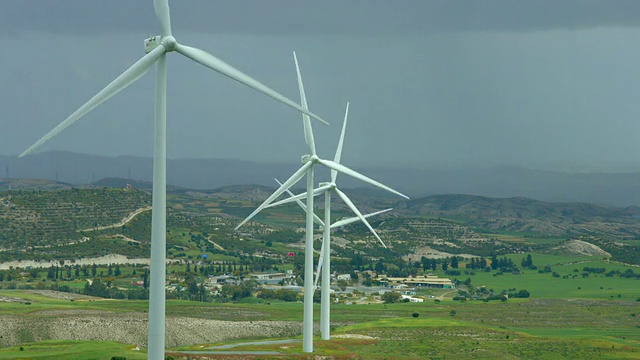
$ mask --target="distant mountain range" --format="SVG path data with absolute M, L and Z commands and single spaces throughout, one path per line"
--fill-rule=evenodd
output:
M 566 172 L 529 169 L 513 166 L 497 166 L 488 168 L 472 168 L 453 170 L 432 170 L 401 168 L 396 169 L 388 168 L 354 167 L 359 171 L 413 197 L 438 194 L 465 194 L 492 197 L 523 197 L 552 202 L 580 202 L 618 206 L 640 206 L 640 173 Z M 121 178 L 133 182 L 151 182 L 152 168 L 152 159 L 132 156 L 109 157 L 56 151 L 42 153 L 19 159 L 13 156 L 0 156 L 0 178 L 16 178 L 47 179 L 76 185 L 92 183 L 104 178 Z M 298 168 L 299 164 L 269 164 L 244 161 L 219 159 L 170 159 L 167 164 L 169 184 L 178 187 L 197 189 L 215 189 L 223 186 L 257 184 L 271 187 L 275 186 L 274 177 L 284 180 Z M 352 188 L 362 187 L 362 183 L 343 175 L 339 180 L 342 187 Z M 318 172 L 317 181 L 324 181 L 328 176 L 328 172 Z

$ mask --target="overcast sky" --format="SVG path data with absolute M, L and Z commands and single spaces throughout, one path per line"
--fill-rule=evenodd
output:
M 287 96 L 299 102 L 292 51 L 297 52 L 311 110 L 329 120 L 332 126 L 314 125 L 320 156 L 332 158 L 340 130 L 346 101 L 352 102 L 343 157 L 344 164 L 363 166 L 373 164 L 429 167 L 510 164 L 523 166 L 640 164 L 640 1 L 551 0 L 547 1 L 438 1 L 326 0 L 224 1 L 170 1 L 173 33 L 178 41 L 212 53 Z M 0 154 L 18 155 L 144 55 L 143 39 L 160 32 L 151 1 L 0 0 Z M 177 54 L 168 55 L 168 157 L 173 158 L 225 158 L 277 162 L 297 162 L 306 151 L 300 114 Z M 44 145 L 40 151 L 59 150 L 112 156 L 123 155 L 152 156 L 154 70 Z

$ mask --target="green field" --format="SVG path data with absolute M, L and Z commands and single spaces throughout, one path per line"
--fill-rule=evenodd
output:
M 550 265 L 550 272 L 524 269 L 520 274 L 464 269 L 465 262 L 460 261 L 461 276 L 449 276 L 439 268 L 435 275 L 463 280 L 469 278 L 474 287 L 484 286 L 497 292 L 525 289 L 531 293 L 531 298 L 502 301 L 455 301 L 451 298 L 458 294 L 458 289 L 420 289 L 419 295 L 444 296 L 441 301 L 428 300 L 423 303 L 367 304 L 332 304 L 332 327 L 335 338 L 329 341 L 315 340 L 316 355 L 337 359 L 560 359 L 640 359 L 640 279 L 590 273 L 584 276 L 584 267 L 605 268 L 607 272 L 615 270 L 622 273 L 630 269 L 639 274 L 640 268 L 603 260 L 599 257 L 534 254 L 532 260 L 539 270 Z M 1 289 L 0 297 L 11 299 L 20 298 L 21 302 L 0 302 L 0 317 L 16 317 L 46 321 L 52 311 L 70 315 L 75 313 L 128 314 L 145 314 L 148 308 L 148 301 L 101 299 L 68 301 L 19 290 Z M 181 300 L 167 300 L 167 317 L 249 322 L 258 321 L 301 321 L 303 308 L 300 302 L 207 303 Z M 146 359 L 146 349 L 134 349 L 135 345 L 104 341 L 33 341 L 26 338 L 20 345 L 0 349 L 0 359 L 109 359 L 113 356 L 123 356 L 129 359 Z M 287 345 L 243 345 L 233 349 L 239 351 L 277 351 L 279 359 L 305 359 L 300 342 Z M 205 343 L 172 349 L 167 351 L 178 359 L 180 351 L 199 350 L 218 344 Z M 513 254 L 506 256 L 518 264 L 528 254 Z M 185 265 L 169 267 L 169 271 L 183 272 Z M 84 286 L 83 280 L 66 283 L 77 288 Z M 253 339 L 235 339 L 224 343 L 242 343 Z M 315 321 L 319 322 L 319 306 L 315 305 Z M 123 274 L 129 274 L 133 269 L 122 267 Z M 127 286 L 127 279 L 118 279 L 120 285 Z M 182 234 L 172 234 L 178 244 Z M 269 358 L 263 354 L 244 358 Z

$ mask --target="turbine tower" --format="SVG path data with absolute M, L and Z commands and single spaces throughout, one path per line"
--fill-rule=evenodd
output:
M 314 289 L 318 288 L 317 284 L 322 270 L 321 309 L 321 332 L 322 340 L 330 340 L 330 230 L 344 226 L 363 220 L 358 216 L 340 220 L 331 224 L 330 215 L 330 205 L 331 189 L 325 191 L 325 210 L 324 221 L 314 214 L 314 220 L 323 232 L 323 240 L 315 276 Z M 299 196 L 295 195 L 289 190 L 286 191 L 290 196 L 290 198 L 269 205 L 268 207 L 273 207 L 295 201 L 306 213 L 307 209 Z M 364 215 L 364 219 L 387 212 L 392 210 L 392 207 L 387 209 Z M 379 238 L 376 232 L 370 226 L 370 228 L 375 237 Z M 384 248 L 387 246 L 381 241 Z M 365 224 L 369 225 L 365 219 Z M 282 185 L 277 179 L 278 184 Z
M 236 230 L 273 202 L 307 174 L 307 189 L 305 193 L 307 210 L 306 215 L 305 257 L 304 302 L 303 331 L 303 352 L 313 352 L 313 291 L 309 290 L 313 287 L 313 223 L 314 219 L 313 208 L 313 197 L 331 188 L 330 183 L 313 190 L 313 165 L 320 164 L 326 166 L 334 171 L 343 173 L 408 199 L 408 197 L 337 162 L 319 158 L 316 152 L 314 139 L 309 116 L 303 113 L 304 134 L 309 153 L 302 156 L 303 165 L 257 208 L 235 228 Z M 294 58 L 302 106 L 307 110 L 307 103 L 297 58 L 294 51 Z M 306 196 L 307 193 L 314 196 Z
M 324 120 L 294 102 L 214 56 L 202 50 L 181 44 L 172 36 L 168 0 L 154 0 L 154 8 L 161 27 L 161 34 L 145 40 L 145 55 L 53 129 L 22 153 L 19 158 L 29 154 L 99 105 L 142 77 L 156 63 L 156 90 L 154 136 L 152 213 L 151 258 L 151 274 L 149 312 L 149 340 L 148 359 L 164 359 L 165 339 L 165 281 L 166 259 L 166 86 L 166 54 L 175 51 L 198 63 L 248 86 L 326 124 Z
M 330 340 L 330 298 L 329 294 L 330 276 L 330 230 L 339 227 L 347 225 L 357 221 L 362 221 L 382 245 L 384 248 L 388 248 L 365 218 L 392 210 L 388 209 L 364 216 L 358 209 L 348 196 L 337 187 L 336 183 L 338 172 L 332 168 L 331 171 L 331 181 L 327 183 L 320 183 L 318 188 L 313 191 L 313 197 L 324 191 L 325 196 L 324 209 L 324 221 L 320 220 L 317 216 L 314 216 L 315 221 L 323 228 L 323 238 L 321 251 L 318 266 L 318 272 L 322 269 L 321 312 L 321 331 L 323 340 Z M 333 192 L 357 215 L 353 218 L 341 220 L 331 225 L 330 213 L 331 209 L 331 193 Z M 349 103 L 347 103 L 342 129 L 333 163 L 340 164 L 349 111 Z M 307 208 L 301 203 L 301 199 L 306 198 L 309 191 L 268 205 L 267 208 L 277 206 L 295 201 L 308 213 Z M 317 288 L 318 273 L 317 272 L 314 288 Z M 291 195 L 291 191 L 286 191 Z

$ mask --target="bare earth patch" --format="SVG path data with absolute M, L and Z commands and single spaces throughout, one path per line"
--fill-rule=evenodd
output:
M 94 297 L 80 294 L 64 292 L 49 290 L 29 290 L 25 292 L 40 295 L 51 298 L 66 300 L 82 300 L 97 299 Z
M 0 316 L 0 347 L 14 346 L 24 342 L 51 340 L 83 340 L 114 341 L 126 343 L 141 347 L 147 347 L 148 329 L 148 314 L 137 314 L 133 313 L 123 314 L 112 313 L 102 314 L 81 314 L 75 313 L 56 316 L 42 315 L 26 316 Z M 284 321 L 227 321 L 181 317 L 167 317 L 166 336 L 166 347 L 184 346 L 201 343 L 214 343 L 246 338 L 268 338 L 291 337 L 300 335 L 302 331 L 302 324 L 298 322 Z
M 560 246 L 554 248 L 554 250 L 563 250 L 573 254 L 591 256 L 602 256 L 611 257 L 611 254 L 605 251 L 599 247 L 591 243 L 579 240 L 571 240 Z
M 373 337 L 365 335 L 359 334 L 341 334 L 337 335 L 332 335 L 332 339 L 333 338 L 355 339 L 372 340 L 374 340 L 378 339 L 377 337 Z

